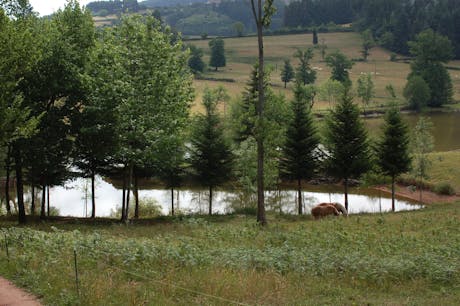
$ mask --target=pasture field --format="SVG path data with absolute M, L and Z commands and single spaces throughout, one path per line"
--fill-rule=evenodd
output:
M 256 225 L 254 216 L 179 217 L 150 220 L 127 225 L 108 220 L 87 221 L 70 219 L 57 221 L 38 222 L 26 228 L 17 228 L 12 221 L 1 219 L 0 273 L 40 297 L 48 305 L 327 305 L 457 305 L 460 298 L 460 202 L 453 204 L 436 204 L 419 211 L 368 215 L 358 215 L 314 221 L 307 217 L 269 215 L 269 226 L 263 229 Z M 77 254 L 78 292 L 76 287 L 74 254 Z
M 227 89 L 231 97 L 236 97 L 242 93 L 248 80 L 252 66 L 257 60 L 257 37 L 242 37 L 225 39 L 225 46 L 227 62 L 227 66 L 219 69 L 216 73 L 211 66 L 204 74 L 204 77 L 219 79 L 234 79 L 234 83 L 219 81 L 213 81 L 195 80 L 196 93 L 195 110 L 199 110 L 203 88 L 207 86 L 213 88 L 222 85 Z M 384 88 L 391 83 L 395 88 L 398 99 L 403 100 L 402 92 L 405 85 L 407 76 L 410 71 L 410 65 L 406 62 L 400 60 L 396 61 L 390 61 L 391 52 L 379 47 L 371 48 L 369 57 L 367 62 L 356 62 L 351 71 L 350 75 L 354 85 L 361 74 L 366 73 L 371 73 L 375 84 L 376 98 L 370 105 L 379 106 L 389 101 L 389 95 Z M 272 68 L 271 81 L 275 93 L 282 93 L 288 97 L 292 97 L 292 83 L 288 83 L 288 88 L 284 90 L 284 85 L 280 78 L 280 74 L 284 59 L 290 59 L 293 66 L 297 66 L 298 60 L 293 56 L 297 48 L 304 49 L 312 47 L 312 34 L 292 34 L 294 35 L 266 36 L 264 40 L 265 59 L 268 66 Z M 319 45 L 323 40 L 327 48 L 326 52 L 329 53 L 339 49 L 351 59 L 360 59 L 362 39 L 359 33 L 348 32 L 344 33 L 319 33 Z M 316 47 L 311 66 L 317 70 L 317 78 L 316 85 L 320 85 L 330 77 L 331 72 L 322 59 L 320 50 Z M 453 61 L 447 65 L 459 70 L 449 69 L 454 87 L 454 100 L 460 100 L 460 61 Z M 209 53 L 208 40 L 197 40 L 185 42 L 201 47 L 205 53 L 203 60 L 209 64 Z M 318 101 L 315 105 L 315 109 L 325 109 L 329 107 L 327 101 Z M 401 55 L 396 58 L 402 59 Z

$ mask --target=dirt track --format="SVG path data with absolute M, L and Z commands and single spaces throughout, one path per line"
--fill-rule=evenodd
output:
M 26 292 L 18 288 L 13 284 L 4 278 L 0 277 L 0 306 L 40 306 L 42 305 L 37 298 Z

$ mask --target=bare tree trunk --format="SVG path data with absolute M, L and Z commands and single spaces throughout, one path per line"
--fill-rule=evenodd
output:
M 40 217 L 41 219 L 45 218 L 46 214 L 45 206 L 46 202 L 46 185 L 43 185 L 42 188 L 42 193 L 41 206 Z
M 47 216 L 50 217 L 50 189 L 49 191 L 50 186 L 45 187 L 47 188 Z
M 174 188 L 171 187 L 171 214 L 173 217 L 175 212 L 174 211 Z
M 257 28 L 258 44 L 258 89 L 258 102 L 256 107 L 258 120 L 256 132 L 257 150 L 257 197 L 258 195 L 257 204 L 257 221 L 262 225 L 266 225 L 267 221 L 265 212 L 264 189 L 264 144 L 263 139 L 264 109 L 265 98 L 264 91 L 264 56 L 263 33 L 263 22 L 262 1 L 258 0 L 257 10 L 253 0 L 251 0 L 252 9 Z
M 134 178 L 134 188 L 135 204 L 135 212 L 134 219 L 139 219 L 139 204 L 138 187 L 138 177 L 135 173 Z
M 133 167 L 132 163 L 129 167 L 128 182 L 127 186 L 126 201 L 126 209 L 124 222 L 127 222 L 129 218 L 129 212 L 130 196 L 132 185 L 133 171 Z
M 344 182 L 345 198 L 345 207 L 347 211 L 349 211 L 348 204 L 348 178 L 345 178 Z
M 5 200 L 7 212 L 7 216 L 11 216 L 10 196 L 9 190 L 10 180 L 10 160 L 11 150 L 11 146 L 8 146 L 7 157 L 6 155 L 5 164 L 6 175 L 5 188 Z
M 213 189 L 210 185 L 209 190 L 209 214 L 211 217 L 212 213 L 212 207 L 213 193 Z
M 121 219 L 122 223 L 125 219 L 125 215 L 126 209 L 125 211 L 126 203 L 126 188 L 127 183 L 126 172 L 126 165 L 123 170 L 123 183 L 122 200 L 121 217 Z
M 20 150 L 15 145 L 14 152 L 15 163 L 16 181 L 17 196 L 18 210 L 18 220 L 20 224 L 25 224 L 26 222 L 26 216 L 25 212 L 23 188 L 22 167 L 22 162 Z
M 31 189 L 31 215 L 34 216 L 35 216 L 35 186 L 36 185 L 32 184 Z
M 93 170 L 91 173 L 91 191 L 92 207 L 92 211 L 91 218 L 94 219 L 95 219 L 96 215 L 96 210 L 95 193 L 95 173 Z
M 303 214 L 302 199 L 302 192 L 301 179 L 298 179 L 298 210 L 299 215 L 301 215 Z
M 392 176 L 392 212 L 395 212 L 395 178 L 396 177 Z

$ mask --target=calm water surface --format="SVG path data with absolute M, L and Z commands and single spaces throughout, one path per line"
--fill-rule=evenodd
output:
M 56 207 L 62 216 L 84 217 L 91 215 L 91 206 L 90 193 L 85 192 L 90 182 L 84 179 L 78 179 L 68 183 L 63 187 L 55 187 L 50 190 L 51 206 Z M 372 192 L 361 189 L 359 194 L 349 194 L 350 213 L 367 212 L 371 213 L 382 212 L 391 210 L 391 200 L 387 194 L 379 196 L 378 192 Z M 121 204 L 122 191 L 98 177 L 96 191 L 96 216 L 102 217 L 107 216 Z M 175 193 L 175 209 L 187 213 L 201 213 L 206 214 L 208 211 L 207 192 L 198 190 L 181 190 Z M 344 197 L 339 188 L 326 187 L 330 190 L 319 191 L 326 188 L 314 186 L 315 191 L 307 191 L 303 192 L 305 211 L 309 213 L 311 207 L 322 202 L 344 202 Z M 161 207 L 163 214 L 170 214 L 171 191 L 163 189 L 144 189 L 139 191 L 139 198 L 154 199 Z M 213 203 L 213 212 L 221 214 L 232 212 L 232 205 L 237 197 L 235 193 L 224 191 L 216 191 Z M 296 190 L 283 190 L 281 194 L 281 200 L 277 200 L 275 205 L 281 203 L 283 213 L 296 213 Z M 422 208 L 420 206 L 398 199 L 396 205 L 396 210 L 412 210 Z M 267 197 L 275 193 L 267 193 Z M 279 211 L 279 204 L 275 210 Z

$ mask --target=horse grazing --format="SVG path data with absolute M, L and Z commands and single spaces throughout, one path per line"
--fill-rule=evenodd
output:
M 339 212 L 334 205 L 325 203 L 321 203 L 326 205 L 318 205 L 312 208 L 311 211 L 312 216 L 316 219 L 321 219 L 319 218 L 325 217 L 329 215 L 334 215 L 338 216 L 339 214 Z
M 344 206 L 339 203 L 321 203 L 316 206 L 323 206 L 332 205 L 341 213 L 345 216 L 348 216 L 348 212 Z

